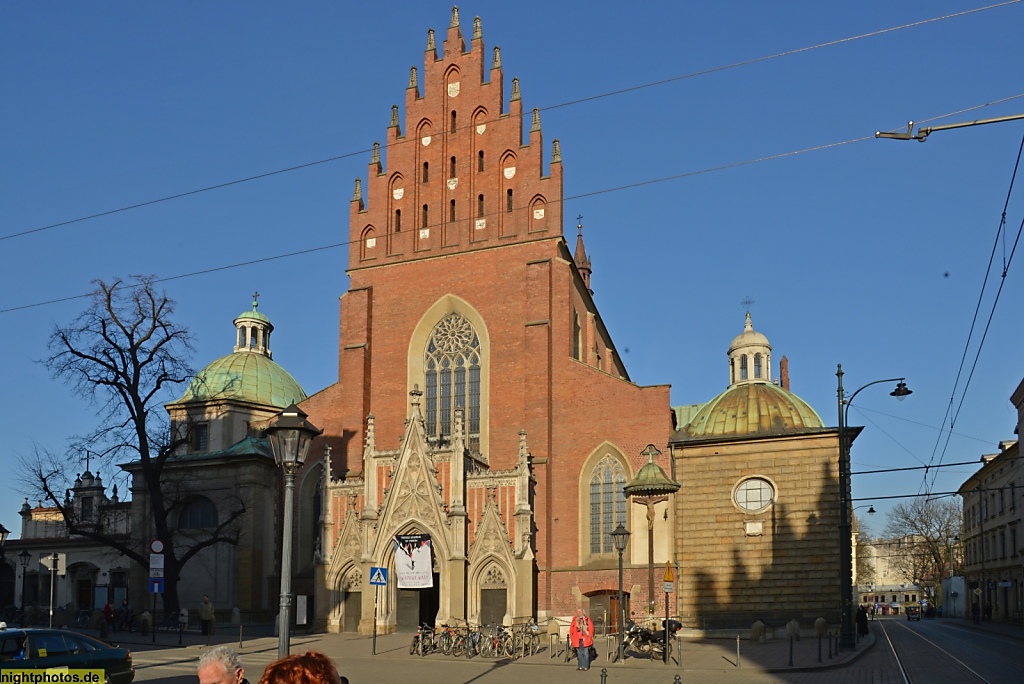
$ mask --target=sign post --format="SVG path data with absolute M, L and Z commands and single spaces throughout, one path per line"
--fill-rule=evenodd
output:
M 158 593 L 162 594 L 164 590 L 164 558 L 163 553 L 164 545 L 162 541 L 158 539 L 151 540 L 150 573 L 149 590 L 152 595 L 152 616 L 151 620 L 152 638 L 152 643 L 156 642 L 157 623 L 156 616 L 156 597 Z
M 668 664 L 670 660 L 669 654 L 670 628 L 670 620 L 669 599 L 670 595 L 674 590 L 674 572 L 672 562 L 668 561 L 666 565 L 664 577 L 665 605 L 665 609 L 666 615 L 663 627 L 665 642 L 664 644 L 663 663 Z
M 376 655 L 377 621 L 377 616 L 379 587 L 387 585 L 387 569 L 382 567 L 371 567 L 370 578 L 370 585 L 374 587 L 374 607 L 372 641 L 372 655 Z

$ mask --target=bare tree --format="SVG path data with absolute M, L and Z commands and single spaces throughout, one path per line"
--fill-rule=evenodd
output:
M 222 543 L 237 544 L 237 521 L 247 508 L 241 500 L 232 501 L 216 526 L 201 533 L 177 534 L 175 516 L 199 485 L 187 467 L 177 466 L 174 453 L 187 439 L 187 433 L 173 435 L 161 402 L 194 374 L 187 361 L 193 351 L 189 332 L 173 321 L 174 302 L 156 288 L 154 276 L 133 276 L 130 281 L 97 282 L 90 306 L 69 325 L 56 327 L 49 340 L 50 356 L 43 362 L 55 377 L 64 381 L 75 393 L 98 407 L 99 425 L 95 431 L 74 441 L 71 450 L 89 449 L 108 463 L 131 463 L 125 467 L 134 477 L 133 490 L 143 493 L 145 523 L 129 539 L 121 526 L 94 515 L 85 517 L 72 503 L 66 487 L 71 480 L 68 459 L 44 452 L 23 461 L 24 474 L 39 495 L 60 511 L 69 534 L 88 538 L 119 551 L 146 570 L 149 566 L 149 538 L 137 538 L 147 528 L 163 543 L 165 584 L 163 602 L 168 615 L 179 610 L 178 585 L 181 569 L 202 550 Z
M 950 565 L 954 550 L 958 544 L 962 526 L 962 508 L 956 500 L 919 498 L 907 503 L 898 504 L 890 511 L 885 529 L 885 536 L 897 547 L 893 554 L 893 563 L 900 571 L 920 585 L 936 585 L 951 572 Z

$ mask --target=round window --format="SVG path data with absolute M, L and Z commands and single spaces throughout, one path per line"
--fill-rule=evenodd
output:
M 768 480 L 758 477 L 754 477 L 742 481 L 736 488 L 734 492 L 734 500 L 737 506 L 745 511 L 754 512 L 762 511 L 772 505 L 775 499 L 775 490 L 773 486 Z

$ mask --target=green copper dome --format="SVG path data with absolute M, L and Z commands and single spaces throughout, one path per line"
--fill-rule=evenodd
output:
M 715 437 L 767 435 L 797 432 L 807 429 L 823 428 L 824 424 L 819 415 L 804 401 L 794 394 L 774 384 L 766 382 L 748 382 L 732 386 L 706 404 L 681 431 L 691 437 Z
M 270 348 L 270 336 L 274 328 L 268 317 L 258 311 L 258 293 L 255 293 L 251 310 L 245 311 L 234 320 L 236 331 L 236 340 L 233 353 L 215 360 L 197 374 L 178 403 L 228 399 L 282 408 L 298 403 L 307 398 L 306 393 L 291 375 L 273 360 Z
M 198 373 L 177 403 L 223 399 L 242 401 L 283 408 L 306 399 L 307 395 L 294 378 L 278 364 L 265 355 L 248 351 L 239 351 L 215 360 Z

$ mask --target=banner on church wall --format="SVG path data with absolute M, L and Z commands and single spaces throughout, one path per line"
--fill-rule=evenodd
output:
M 395 564 L 397 579 L 397 587 L 401 589 L 410 589 L 429 588 L 433 586 L 433 580 L 430 536 L 425 533 L 415 535 L 395 535 Z

